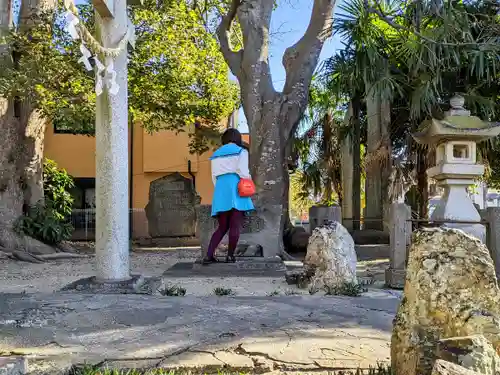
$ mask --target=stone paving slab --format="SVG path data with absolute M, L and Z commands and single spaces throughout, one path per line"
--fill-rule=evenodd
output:
M 0 357 L 0 375 L 22 375 L 26 374 L 27 370 L 27 361 L 22 357 L 13 356 L 11 357 Z
M 0 355 L 26 355 L 29 359 L 30 370 L 35 372 L 62 373 L 72 365 L 87 363 L 118 368 L 143 368 L 160 367 L 174 369 L 196 369 L 200 371 L 215 371 L 228 368 L 264 372 L 274 370 L 292 371 L 323 370 L 374 366 L 378 362 L 389 362 L 392 321 L 399 303 L 399 296 L 375 291 L 362 297 L 281 296 L 271 297 L 157 297 L 138 295 L 98 295 L 66 293 L 22 295 L 0 294 Z

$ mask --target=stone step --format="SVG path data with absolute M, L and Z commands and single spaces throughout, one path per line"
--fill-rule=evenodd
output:
M 177 263 L 166 271 L 162 276 L 189 277 L 194 277 L 198 276 L 209 277 L 252 276 L 259 277 L 279 277 L 284 276 L 286 269 L 284 262 L 278 258 L 237 258 L 236 263 L 225 263 L 223 258 L 219 258 L 220 262 L 207 265 L 204 265 L 198 262 L 181 262 Z
M 390 258 L 390 245 L 386 244 L 375 244 L 371 245 L 355 245 L 355 250 L 357 255 L 358 261 L 363 260 L 386 259 Z

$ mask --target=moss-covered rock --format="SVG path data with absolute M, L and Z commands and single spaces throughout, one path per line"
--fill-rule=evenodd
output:
M 437 357 L 437 348 L 440 340 L 453 337 L 481 335 L 489 342 L 496 352 L 500 354 L 500 293 L 491 256 L 486 246 L 479 241 L 459 230 L 434 228 L 421 230 L 414 233 L 408 261 L 407 276 L 404 292 L 404 297 L 395 317 L 391 348 L 392 367 L 397 375 L 430 375 Z

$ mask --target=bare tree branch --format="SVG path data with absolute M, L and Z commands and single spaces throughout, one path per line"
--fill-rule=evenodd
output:
M 240 75 L 241 65 L 243 53 L 243 49 L 236 52 L 232 50 L 229 41 L 228 35 L 230 31 L 231 25 L 235 18 L 238 8 L 241 4 L 241 0 L 232 0 L 231 6 L 227 14 L 222 17 L 221 21 L 217 30 L 217 34 L 219 41 L 221 51 L 232 73 L 237 77 Z
M 285 110 L 288 116 L 297 117 L 290 123 L 295 126 L 308 101 L 309 86 L 314 72 L 317 66 L 319 58 L 323 45 L 327 38 L 331 36 L 333 20 L 333 11 L 335 6 L 336 0 L 315 0 L 309 24 L 307 29 L 301 39 L 294 45 L 288 48 L 284 53 L 282 62 L 286 72 L 286 81 L 284 86 L 283 93 L 286 97 L 289 104 Z M 286 134 L 290 133 L 293 129 L 286 129 Z M 290 113 L 292 108 L 296 108 Z

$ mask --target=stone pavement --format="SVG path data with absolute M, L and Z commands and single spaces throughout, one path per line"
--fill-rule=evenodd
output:
M 262 372 L 275 370 L 290 371 L 316 371 L 375 366 L 379 362 L 389 362 L 392 323 L 399 301 L 397 295 L 380 291 L 360 297 L 304 296 L 246 297 L 158 297 L 139 295 L 96 295 L 69 293 L 39 294 L 0 294 L 0 355 L 28 355 L 30 370 L 36 373 L 63 373 L 76 364 L 97 364 L 119 368 L 148 368 L 155 367 L 216 372 L 221 369 Z

